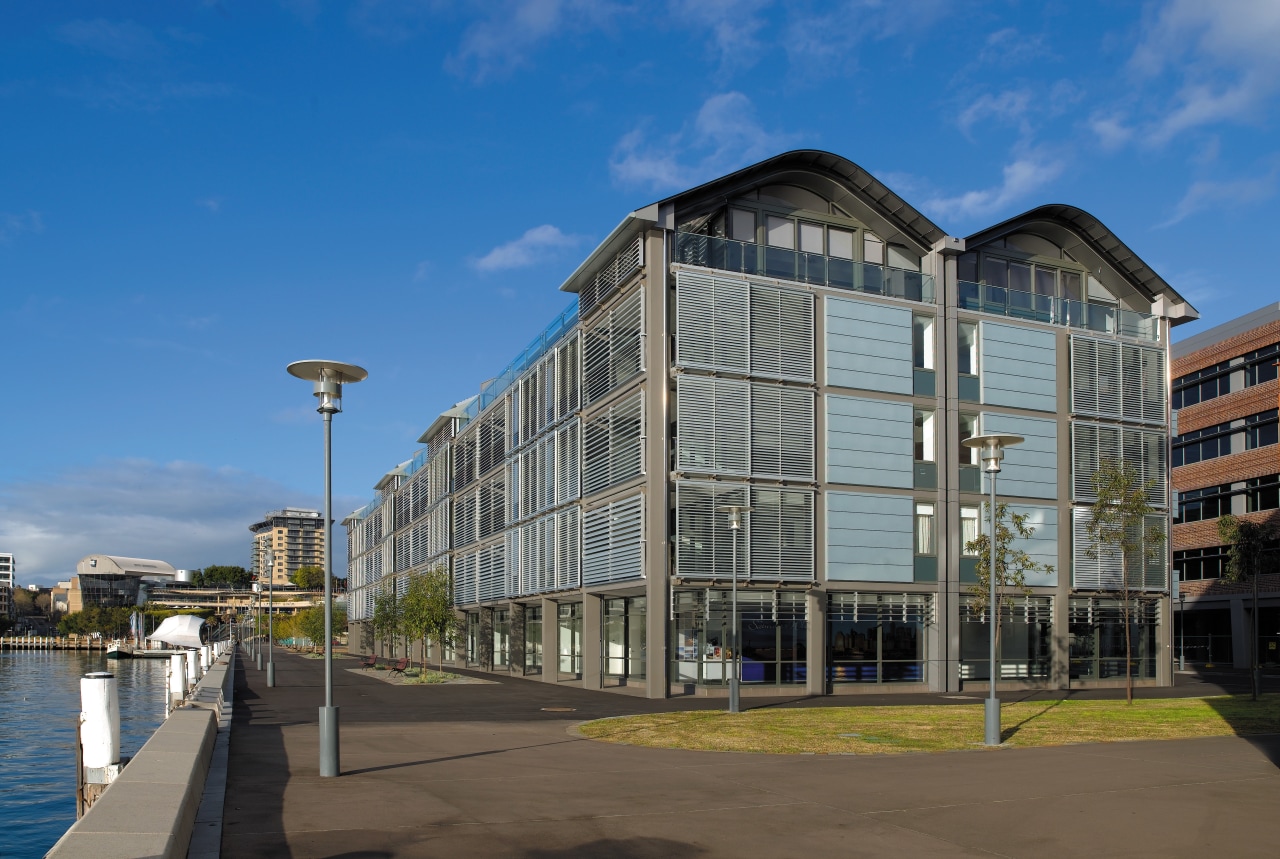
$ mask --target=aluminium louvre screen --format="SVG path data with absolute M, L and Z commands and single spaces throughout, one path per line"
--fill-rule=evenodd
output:
M 1078 414 L 1156 424 L 1166 423 L 1167 384 L 1164 350 L 1072 334 L 1071 339 L 1071 371 L 1072 411 Z
M 1087 525 L 1090 514 L 1090 508 L 1078 507 L 1072 510 L 1073 518 L 1072 587 L 1081 590 L 1119 591 L 1124 590 L 1120 552 L 1111 546 L 1101 548 L 1089 537 Z M 1129 567 L 1129 591 L 1164 591 L 1168 589 L 1166 540 L 1168 531 L 1166 518 L 1162 515 L 1146 516 L 1142 535 L 1131 535 L 1144 546 L 1137 553 L 1137 557 L 1131 557 Z M 1160 533 L 1163 538 L 1158 546 L 1146 545 L 1146 533 L 1151 530 Z M 1096 549 L 1096 557 L 1090 557 L 1090 549 Z
M 1151 485 L 1147 492 L 1148 504 L 1163 509 L 1168 503 L 1167 435 L 1160 431 L 1074 421 L 1071 426 L 1073 500 L 1089 502 L 1096 500 L 1096 492 L 1092 482 L 1094 474 L 1103 461 L 1125 462 L 1132 465 L 1140 481 Z
M 586 512 L 582 514 L 582 583 L 585 586 L 644 578 L 644 546 L 643 542 L 644 496 L 637 494 Z

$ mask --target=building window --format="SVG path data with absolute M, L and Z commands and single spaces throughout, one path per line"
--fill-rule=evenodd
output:
M 1231 485 L 1227 484 L 1180 492 L 1178 496 L 1178 521 L 1184 523 L 1213 519 L 1230 512 Z
M 916 410 L 914 420 L 914 457 L 917 462 L 934 462 L 936 458 L 935 427 L 935 413 L 931 410 Z
M 1277 362 L 1280 358 L 1280 344 L 1274 344 L 1267 347 L 1247 353 L 1244 357 L 1245 363 L 1245 386 L 1247 387 L 1275 380 L 1277 376 Z
M 1192 432 L 1181 434 L 1173 439 L 1172 460 L 1173 468 L 1231 454 L 1231 426 L 1229 422 L 1216 425 Z
M 1267 476 L 1246 480 L 1246 512 L 1250 513 L 1271 510 L 1280 509 L 1280 476 L 1276 475 Z
M 1123 606 L 1119 600 L 1104 598 L 1078 598 L 1069 600 L 1070 678 L 1102 679 L 1125 676 L 1126 642 L 1125 620 L 1127 614 L 1132 661 L 1131 666 L 1132 676 L 1136 678 L 1154 678 L 1160 649 L 1157 637 L 1158 602 L 1153 599 L 1137 599 Z
M 970 547 L 979 538 L 980 517 L 979 506 L 960 506 L 961 535 L 961 555 L 968 557 L 977 557 L 977 552 Z
M 1277 425 L 1278 410 L 1273 409 L 1246 418 L 1245 445 L 1246 451 L 1276 444 L 1278 440 Z
M 756 213 L 751 210 L 732 208 L 730 212 L 730 238 L 734 240 L 754 243 L 756 239 Z
M 957 421 L 958 433 L 958 442 L 963 442 L 977 435 L 978 415 L 960 413 Z M 960 443 L 958 447 L 959 464 L 979 466 L 979 451 L 975 448 L 967 447 Z
M 936 317 L 916 315 L 913 319 L 913 362 L 915 368 L 933 370 L 935 367 L 934 334 Z
M 1225 573 L 1227 560 L 1225 547 L 1212 547 L 1208 548 L 1174 551 L 1173 562 L 1180 581 L 1186 581 L 1221 578 Z
M 646 614 L 646 597 L 608 599 L 604 601 L 603 622 L 603 672 L 605 676 L 622 679 L 629 678 L 643 678 L 646 674 L 646 647 L 647 637 Z
M 957 370 L 961 375 L 976 376 L 978 372 L 978 349 L 977 324 L 970 322 L 960 322 L 958 326 L 957 355 Z
M 915 555 L 932 556 L 936 554 L 935 541 L 935 505 L 931 503 L 916 503 L 915 508 Z
M 830 595 L 827 614 L 829 650 L 828 670 L 831 683 L 922 682 L 926 680 L 926 627 L 932 622 L 933 595 L 845 593 Z
M 1185 375 L 1174 380 L 1172 408 L 1177 409 L 1189 406 L 1230 393 L 1230 369 L 1229 362 L 1222 362 L 1213 366 Z

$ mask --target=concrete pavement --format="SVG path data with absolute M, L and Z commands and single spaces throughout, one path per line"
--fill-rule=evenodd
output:
M 277 688 L 244 660 L 232 734 L 222 846 L 223 857 L 370 857 L 608 857 L 614 859 L 717 857 L 936 856 L 940 857 L 1275 856 L 1280 842 L 1280 736 L 888 756 L 776 756 L 647 749 L 590 742 L 573 735 L 571 725 L 588 718 L 661 710 L 723 707 L 723 700 L 654 701 L 512 678 L 496 684 L 406 687 L 343 670 L 356 660 L 337 661 L 335 699 L 341 710 L 342 777 L 319 779 L 316 718 L 323 692 L 321 662 L 277 651 Z M 860 698 L 819 698 L 818 705 L 872 703 Z

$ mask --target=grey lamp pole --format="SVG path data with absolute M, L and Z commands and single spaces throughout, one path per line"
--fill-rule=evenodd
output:
M 737 601 L 737 571 L 738 537 L 742 527 L 743 514 L 751 511 L 752 507 L 741 505 L 726 505 L 717 508 L 728 513 L 728 523 L 732 540 L 732 563 L 731 634 L 730 643 L 731 647 L 729 699 L 729 713 L 740 713 L 740 636 Z
M 274 553 L 268 546 L 265 556 L 265 562 L 268 578 L 268 609 L 267 616 L 268 624 L 267 651 L 268 655 L 267 662 L 267 686 L 271 688 L 275 687 L 275 672 L 273 658 L 273 589 L 274 567 Z
M 998 676 L 998 667 L 996 645 L 998 626 L 1000 619 L 997 609 L 998 560 L 997 543 L 997 503 L 996 476 L 1000 471 L 1005 448 L 1026 441 L 1023 437 L 1007 434 L 985 434 L 972 437 L 961 442 L 965 446 L 978 449 L 990 482 L 989 582 L 990 586 L 988 609 L 989 631 L 989 695 L 985 704 L 984 733 L 985 746 L 994 747 L 1001 745 L 1001 727 L 1000 706 L 996 691 Z
M 367 371 L 355 365 L 323 360 L 307 360 L 288 364 L 287 371 L 293 376 L 314 382 L 314 395 L 321 401 L 316 410 L 322 414 L 324 429 L 324 618 L 325 638 L 324 655 L 325 701 L 319 712 L 320 742 L 320 777 L 337 777 L 340 773 L 338 708 L 333 705 L 332 596 L 332 415 L 341 411 L 342 384 L 360 382 L 368 377 Z
M 263 657 L 261 639 L 261 580 L 253 582 L 254 600 L 254 619 L 255 661 L 257 670 L 263 670 Z

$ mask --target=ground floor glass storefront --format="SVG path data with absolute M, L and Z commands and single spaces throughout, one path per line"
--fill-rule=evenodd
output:
M 620 681 L 643 678 L 646 674 L 647 644 L 646 612 L 647 600 L 643 597 L 603 599 L 602 629 L 602 673 L 607 678 Z
M 897 594 L 845 593 L 829 595 L 827 624 L 829 656 L 828 677 L 832 684 L 855 683 L 926 682 L 926 629 L 933 623 L 934 597 L 928 594 Z
M 1015 596 L 1002 600 L 1000 628 L 998 632 L 1000 679 L 1049 678 L 1052 673 L 1052 623 L 1053 597 Z M 976 606 L 973 596 L 963 598 L 960 609 L 960 637 L 961 651 L 960 676 L 962 680 L 990 680 L 990 632 L 988 612 Z
M 741 682 L 745 685 L 797 685 L 806 683 L 808 625 L 805 592 L 740 590 L 738 594 L 738 617 L 741 640 Z M 673 608 L 672 681 L 681 684 L 722 686 L 728 683 L 732 654 L 730 647 L 731 591 L 722 589 L 675 590 Z
M 561 603 L 557 608 L 558 671 L 560 675 L 567 675 L 582 678 L 582 651 L 583 607 L 581 603 Z
M 1089 598 L 1073 598 L 1069 601 L 1070 679 L 1102 679 L 1125 676 L 1126 657 L 1125 614 L 1129 622 L 1130 673 L 1132 677 L 1142 679 L 1155 678 L 1159 650 L 1157 633 L 1159 611 L 1157 599 L 1143 597 L 1125 601 L 1110 598 L 1093 597 Z
M 493 633 L 492 668 L 509 668 L 510 640 L 511 632 L 510 613 L 508 609 L 498 609 L 493 612 Z
M 541 606 L 530 606 L 524 608 L 524 674 L 533 675 L 542 673 L 542 646 L 543 616 Z

